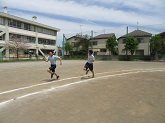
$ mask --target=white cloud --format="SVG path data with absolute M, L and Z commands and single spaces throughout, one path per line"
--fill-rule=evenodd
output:
M 1 0 L 1 6 L 8 6 L 9 10 L 12 9 L 12 14 L 25 18 L 30 19 L 37 12 L 45 14 L 43 15 L 37 14 L 38 20 L 41 23 L 56 27 L 61 29 L 58 35 L 59 44 L 61 44 L 62 38 L 62 34 L 68 34 L 67 36 L 73 35 L 82 31 L 90 34 L 90 31 L 94 29 L 95 35 L 102 33 L 104 33 L 103 29 L 105 29 L 105 33 L 116 33 L 117 37 L 125 34 L 126 33 L 126 25 L 134 25 L 136 26 L 136 22 L 138 21 L 140 26 L 145 25 L 150 25 L 162 23 L 165 23 L 165 16 L 159 16 L 164 14 L 165 4 L 164 0 L 133 0 L 135 1 L 129 0 L 92 0 L 99 3 L 97 4 L 88 4 L 91 3 L 91 0 L 84 0 L 82 5 L 76 1 L 62 0 L 5 0 Z M 65 19 L 59 19 L 59 17 L 48 17 L 47 14 L 51 14 L 64 16 L 76 18 L 80 18 L 88 23 L 81 23 L 68 21 Z M 117 26 L 116 29 L 110 25 L 104 26 L 99 25 L 99 23 L 92 23 L 99 21 L 103 23 L 109 22 L 110 23 L 116 23 L 120 24 L 125 25 L 124 27 Z M 129 11 L 126 9 L 124 10 L 123 8 L 135 8 L 136 11 Z M 144 30 L 155 33 L 158 31 L 150 29 Z M 24 12 L 23 10 L 31 11 L 31 13 Z M 160 27 L 158 28 L 162 29 L 165 27 Z M 98 4 L 102 3 L 102 6 Z M 107 6 L 103 6 L 104 3 Z M 84 25 L 80 28 L 80 25 Z M 136 27 L 132 28 L 136 30 Z
M 97 34 L 104 33 L 104 29 L 106 30 L 110 30 L 106 33 L 114 33 L 115 28 L 110 29 L 110 27 L 106 27 L 108 28 L 101 26 L 88 23 L 90 24 L 83 24 L 83 25 L 80 23 L 71 22 L 63 20 L 54 19 L 38 15 L 37 18 L 37 22 L 45 24 L 51 26 L 55 27 L 60 29 L 60 32 L 58 32 L 58 44 L 61 45 L 62 39 L 62 35 L 65 34 L 67 38 L 71 37 L 72 36 L 78 34 L 76 33 L 81 33 L 81 30 L 83 34 L 86 34 L 91 35 L 91 31 L 94 30 L 94 34 L 96 35 Z M 15 12 L 14 15 L 17 16 L 31 20 L 32 14 L 25 14 L 21 12 Z M 82 25 L 81 27 L 80 29 L 80 25 Z
M 151 8 L 154 4 L 154 11 L 156 10 L 156 6 L 158 8 L 162 6 L 161 1 L 161 0 L 156 1 L 156 0 L 151 0 L 151 2 L 149 2 L 149 0 L 147 0 L 147 2 L 140 0 L 130 1 L 132 0 L 125 0 L 123 3 L 123 0 L 120 0 L 117 2 L 113 0 L 100 0 L 100 2 L 107 3 L 109 4 L 110 8 L 105 8 L 104 6 L 94 5 L 80 4 L 73 1 L 50 0 L 35 0 L 35 3 L 34 0 L 24 0 L 6 0 L 2 2 L 12 8 L 16 8 L 21 10 L 25 10 L 51 14 L 67 16 L 84 19 L 89 20 L 101 21 L 129 24 L 133 24 L 137 22 L 138 21 L 145 25 L 146 24 L 161 23 L 165 21 L 162 17 L 156 18 L 158 17 L 153 17 L 153 15 L 148 15 L 141 13 L 137 13 L 133 11 L 131 13 L 130 11 L 116 10 L 115 8 L 111 8 L 111 3 L 115 3 L 119 6 L 121 5 L 125 6 L 138 8 L 143 10 L 148 9 L 149 11 L 153 10 Z M 152 2 L 156 2 L 156 4 L 152 3 Z M 93 1 L 98 1 L 96 0 L 95 0 Z

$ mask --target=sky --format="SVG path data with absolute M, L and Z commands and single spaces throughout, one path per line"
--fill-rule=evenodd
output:
M 165 31 L 165 0 L 0 0 L 0 11 L 3 12 L 3 7 L 6 6 L 8 7 L 8 13 L 13 15 L 32 20 L 32 16 L 37 16 L 37 22 L 58 28 L 61 30 L 58 33 L 57 41 L 58 45 L 62 45 L 62 35 L 65 34 L 67 38 L 77 34 L 78 33 L 87 34 L 91 35 L 91 31 L 93 30 L 93 35 L 95 36 L 100 34 L 109 33 L 115 33 L 117 38 L 125 34 L 126 34 L 126 27 L 128 26 L 130 32 L 138 28 L 138 29 L 149 32 L 155 34 Z

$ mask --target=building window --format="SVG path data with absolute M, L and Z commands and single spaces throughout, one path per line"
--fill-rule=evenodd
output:
M 139 55 L 143 56 L 144 54 L 144 50 L 137 50 L 135 53 L 135 55 Z
M 38 44 L 49 45 L 54 45 L 55 46 L 56 45 L 56 41 L 54 40 L 45 39 L 41 38 L 38 38 Z
M 124 53 L 127 51 L 124 49 L 123 48 L 121 52 Z
M 140 43 L 144 43 L 144 38 L 137 38 L 137 39 L 139 42 Z
M 16 21 L 14 20 L 10 20 L 9 18 L 8 22 L 8 26 L 21 29 L 21 22 Z
M 4 18 L 0 17 L 0 25 L 4 25 Z
M 0 40 L 5 40 L 5 35 L 4 33 L 1 37 L 0 35 Z
M 89 44 L 90 46 L 95 45 L 97 45 L 97 41 L 93 41 L 89 42 Z
M 10 19 L 8 19 L 8 26 L 11 27 L 22 29 L 30 31 L 35 31 L 35 29 L 34 25 L 33 25 L 26 23 L 21 23 L 21 22 Z M 57 35 L 57 31 L 52 30 L 40 27 L 39 26 L 37 32 L 46 34 L 56 36 Z M 4 25 L 4 19 L 0 17 L 0 24 L 3 25 Z
M 76 43 L 74 42 L 71 43 L 73 47 L 76 47 Z
M 107 49 L 100 49 L 100 52 L 107 52 Z
M 29 24 L 25 24 L 24 22 L 24 29 L 27 30 L 31 31 L 31 25 Z
M 97 45 L 97 41 L 95 41 L 94 40 L 93 45 Z
M 126 39 L 123 39 L 123 44 L 126 44 Z
M 19 38 L 23 40 L 30 42 L 28 43 L 33 43 L 34 44 L 36 40 L 36 38 L 34 37 L 21 35 L 13 34 L 9 34 L 10 41 L 11 40 L 14 38 Z
M 38 32 L 41 33 L 42 33 L 55 36 L 57 35 L 57 32 L 52 30 L 47 29 L 40 27 L 38 27 Z

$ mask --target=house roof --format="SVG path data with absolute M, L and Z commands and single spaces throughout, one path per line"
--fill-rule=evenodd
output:
M 75 39 L 71 41 L 74 42 L 78 42 L 80 38 L 81 39 L 82 38 L 75 36 L 71 36 L 73 37 L 67 38 L 67 41 L 70 41 L 71 39 Z
M 0 12 L 0 16 L 3 17 L 16 20 L 22 22 L 23 22 L 34 25 L 45 28 L 53 30 L 60 31 L 60 29 L 50 26 L 46 25 L 33 21 L 19 17 L 11 15 L 7 13 Z
M 108 33 L 110 34 L 101 34 L 97 36 L 96 36 L 92 39 L 107 39 L 112 36 L 116 34 L 112 33 Z
M 69 40 L 73 38 L 76 38 L 76 36 L 73 36 L 66 39 Z
M 148 37 L 152 36 L 152 34 L 141 30 L 135 30 L 135 31 L 128 33 L 128 36 L 141 37 L 147 37 L 150 36 Z M 126 38 L 127 37 L 127 33 L 126 35 L 124 35 L 118 38 L 118 39 L 122 38 Z

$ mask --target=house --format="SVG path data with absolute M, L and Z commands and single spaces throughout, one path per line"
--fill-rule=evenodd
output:
M 80 40 L 80 38 L 76 36 L 73 36 L 69 38 L 68 37 L 67 42 L 70 42 L 73 47 L 73 51 L 79 51 L 83 48 L 77 44 Z
M 108 33 L 110 34 L 101 34 L 97 36 L 95 36 L 92 40 L 91 38 L 90 45 L 89 49 L 92 49 L 94 51 L 94 55 L 111 55 L 111 53 L 109 53 L 109 52 L 106 48 L 106 42 L 108 39 L 110 37 L 116 34 L 112 33 Z
M 0 12 L 0 57 L 4 57 L 8 58 L 11 56 L 12 52 L 4 47 L 5 43 L 6 42 L 11 41 L 11 39 L 13 36 L 19 38 L 27 40 L 31 45 L 31 47 L 29 47 L 28 51 L 35 55 L 39 55 L 40 52 L 43 56 L 45 54 L 43 53 L 48 53 L 48 52 L 53 50 L 57 51 L 57 47 L 56 43 L 57 37 L 57 32 L 61 31 L 60 30 L 60 29 L 46 25 L 42 24 L 37 22 L 37 18 L 35 15 L 32 19 L 34 20 L 29 20 L 12 15 L 7 13 L 7 7 L 4 7 L 4 12 Z
M 118 51 L 119 55 L 126 55 L 125 45 L 126 43 L 126 38 L 127 36 L 132 36 L 136 38 L 137 38 L 137 39 L 139 42 L 138 50 L 136 51 L 135 51 L 134 55 L 146 56 L 150 55 L 150 39 L 152 35 L 153 34 L 140 30 L 135 30 L 135 31 L 128 33 L 128 35 L 127 34 L 122 36 L 117 39 L 118 41 Z M 128 52 L 128 55 L 130 55 L 130 52 Z

